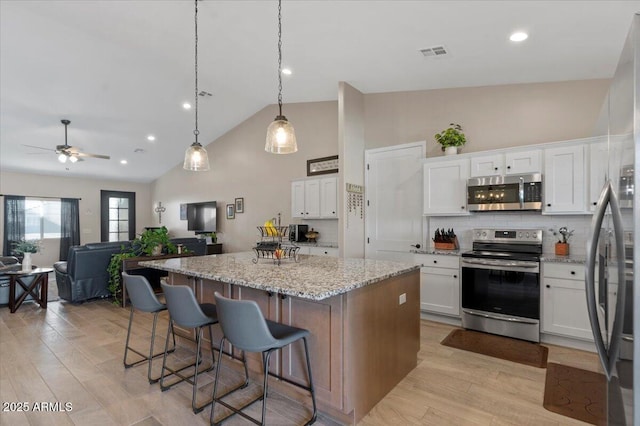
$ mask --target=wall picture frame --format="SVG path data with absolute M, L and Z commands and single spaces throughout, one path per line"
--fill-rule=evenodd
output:
M 227 204 L 226 207 L 226 218 L 229 219 L 234 219 L 235 217 L 235 205 L 233 204 Z
M 307 160 L 307 176 L 310 176 L 326 174 L 337 173 L 339 169 L 339 158 L 338 154 L 333 156 L 325 157 L 315 159 Z
M 244 213 L 244 198 L 235 198 L 235 213 Z

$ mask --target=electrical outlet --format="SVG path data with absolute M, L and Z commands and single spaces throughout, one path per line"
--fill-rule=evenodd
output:
M 406 293 L 404 293 L 399 296 L 399 305 L 401 305 L 405 303 L 406 303 Z

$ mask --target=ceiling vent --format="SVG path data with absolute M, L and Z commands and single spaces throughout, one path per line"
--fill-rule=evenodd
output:
M 429 48 L 421 49 L 420 51 L 423 55 L 425 57 L 443 57 L 449 54 L 448 53 L 448 52 L 443 44 L 438 46 L 431 47 Z

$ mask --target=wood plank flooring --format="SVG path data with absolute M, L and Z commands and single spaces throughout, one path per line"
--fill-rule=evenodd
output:
M 129 311 L 112 305 L 107 301 L 97 301 L 76 305 L 61 301 L 49 303 L 47 311 L 27 302 L 13 315 L 7 307 L 0 308 L 0 399 L 6 409 L 6 403 L 28 402 L 29 411 L 0 411 L 0 425 L 206 425 L 209 421 L 209 407 L 197 415 L 191 412 L 191 385 L 184 382 L 162 393 L 157 384 L 149 385 L 146 379 L 146 364 L 124 370 L 122 361 Z M 440 345 L 440 341 L 452 330 L 451 326 L 423 320 L 421 324 L 421 346 L 418 366 L 361 421 L 361 425 L 578 425 L 583 423 L 549 412 L 542 407 L 545 370 L 513 363 Z M 275 392 L 271 392 L 268 401 L 267 424 L 280 425 L 300 424 L 309 416 L 309 409 Z M 596 354 L 548 345 L 550 349 L 549 361 L 598 371 L 599 365 Z M 152 315 L 141 314 L 136 316 L 133 334 L 133 345 L 144 353 L 151 331 Z M 168 320 L 164 313 L 159 322 L 156 351 L 161 351 Z M 202 374 L 202 400 L 211 394 L 213 377 L 212 373 Z M 234 370 L 222 368 L 227 387 L 241 378 Z M 179 347 L 174 362 L 186 360 L 191 356 L 189 351 Z M 331 419 L 321 415 L 316 425 L 336 425 Z M 224 425 L 251 424 L 237 416 Z M 260 391 L 259 386 L 254 383 L 245 391 L 251 395 Z M 154 361 L 154 374 L 160 374 L 161 357 Z M 253 404 L 251 414 L 259 416 L 261 403 Z

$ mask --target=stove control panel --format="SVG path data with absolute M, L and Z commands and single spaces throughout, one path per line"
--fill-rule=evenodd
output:
M 501 229 L 475 229 L 473 232 L 473 241 L 484 242 L 511 243 L 542 244 L 542 230 L 538 229 L 513 229 L 509 230 Z

